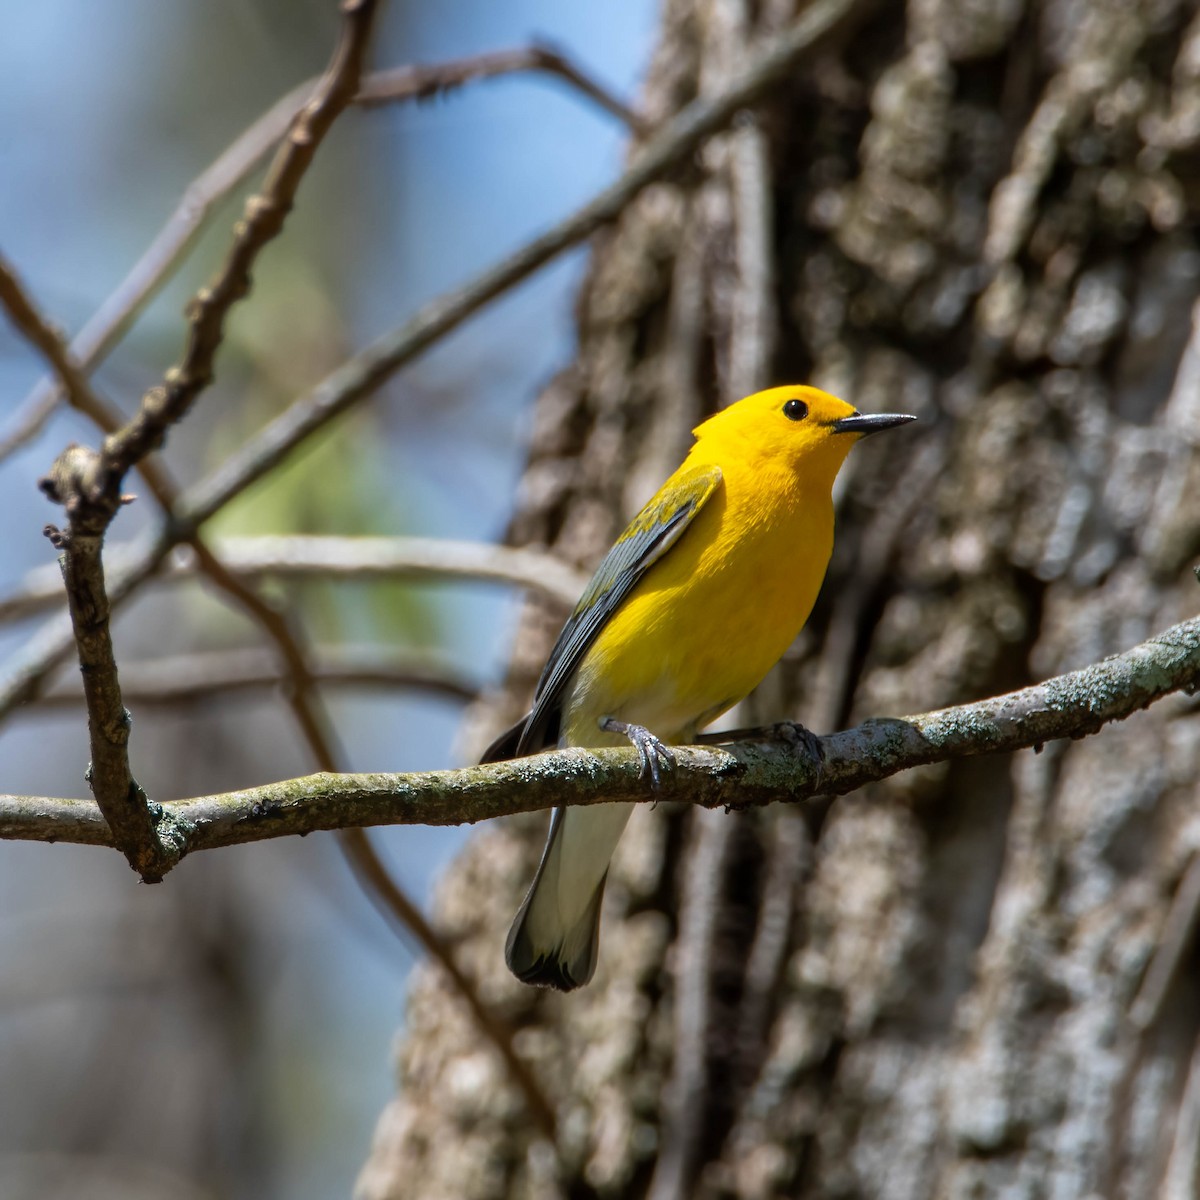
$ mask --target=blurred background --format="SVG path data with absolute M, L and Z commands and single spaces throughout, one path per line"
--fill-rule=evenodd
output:
M 116 853 L 0 842 L 0 1197 L 322 1197 L 347 1194 L 367 1153 L 374 1119 L 394 1090 L 391 1042 L 401 1018 L 411 953 L 362 896 L 329 838 L 319 835 L 195 857 L 158 887 L 141 886 Z M 345 114 L 315 161 L 285 235 L 260 258 L 253 297 L 230 320 L 215 383 L 170 440 L 165 458 L 181 483 L 192 482 L 350 353 L 552 223 L 617 174 L 627 136 L 620 123 L 549 77 L 521 75 L 479 83 L 434 101 Z M 71 334 L 94 312 L 157 232 L 190 181 L 279 96 L 324 68 L 337 30 L 333 0 L 51 0 L 6 11 L 0 58 L 0 247 L 48 315 Z M 531 396 L 573 352 L 572 305 L 584 261 L 579 251 L 537 276 L 399 376 L 359 412 L 219 517 L 214 533 L 407 533 L 489 540 L 503 532 L 521 464 Z M 657 15 L 650 0 L 610 6 L 456 0 L 438 5 L 385 4 L 374 44 L 374 66 L 433 61 L 550 39 L 623 98 L 635 94 Z M 134 712 L 133 769 L 151 796 L 163 800 L 308 773 L 313 766 L 281 700 L 264 694 Z M 343 584 L 289 589 L 313 640 L 440 647 L 480 684 L 498 676 L 512 630 L 514 598 L 496 587 Z M 395 771 L 452 765 L 458 706 L 427 695 L 338 691 L 326 700 L 351 769 Z M 246 190 L 241 189 L 219 209 L 179 273 L 95 377 L 99 390 L 126 412 L 181 352 L 183 303 L 219 261 Z M 193 584 L 147 590 L 115 623 L 118 661 L 261 643 L 259 632 L 220 599 Z M 0 467 L 0 595 L 18 589 L 27 571 L 54 561 L 41 527 L 58 516 L 34 485 L 68 440 L 97 441 L 87 423 L 64 411 Z M 3 791 L 85 796 L 84 711 L 31 705 L 0 727 Z M 375 835 L 398 877 L 420 899 L 465 834 L 455 829 L 405 828 Z M 10 429 L 43 366 L 6 324 L 0 324 L 0 423 Z M 110 535 L 114 545 L 129 540 L 156 515 L 149 499 L 123 510 Z M 0 626 L 0 656 L 26 643 L 35 620 Z

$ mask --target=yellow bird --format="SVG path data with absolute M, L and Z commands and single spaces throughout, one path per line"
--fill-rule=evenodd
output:
M 811 387 L 791 386 L 768 389 L 740 400 L 697 426 L 689 455 L 629 525 L 603 560 L 551 651 L 529 714 L 488 748 L 484 763 L 564 746 L 593 748 L 632 741 L 656 788 L 660 761 L 673 762 L 667 743 L 686 744 L 703 727 L 744 698 L 777 662 L 807 620 L 827 569 L 833 542 L 832 485 L 849 450 L 862 436 L 916 419 L 906 414 L 863 415 L 839 399 Z M 540 866 L 506 940 L 506 961 L 518 979 L 567 991 L 590 981 L 597 961 L 601 901 L 610 860 L 634 805 L 617 803 L 555 809 Z

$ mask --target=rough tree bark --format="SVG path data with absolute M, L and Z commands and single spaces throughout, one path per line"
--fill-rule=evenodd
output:
M 862 6 L 855 30 L 705 149 L 687 176 L 647 191 L 597 247 L 579 308 L 579 360 L 543 393 L 510 540 L 592 565 L 625 519 L 684 453 L 690 427 L 711 408 L 765 381 L 812 380 L 868 409 L 916 411 L 920 428 L 858 449 L 844 478 L 835 561 L 810 627 L 755 700 L 759 718 L 795 717 L 816 728 L 978 698 L 1101 658 L 1198 609 L 1200 590 L 1190 568 L 1200 550 L 1200 174 L 1200 18 L 1190 2 L 913 0 Z M 438 918 L 485 995 L 520 1028 L 517 1043 L 559 1107 L 557 1154 L 538 1138 L 502 1068 L 434 969 L 416 979 L 400 1059 L 400 1093 L 385 1112 L 359 1186 L 362 1197 L 636 1196 L 681 1197 L 1192 1196 L 1200 1162 L 1200 989 L 1194 920 L 1200 897 L 1200 724 L 1195 701 L 1178 696 L 1092 739 L 914 772 L 819 809 L 724 816 L 665 805 L 635 816 L 608 889 L 599 973 L 591 986 L 567 997 L 522 988 L 502 967 L 503 935 L 540 851 L 545 819 L 516 819 L 477 835 L 443 883 Z M 711 88 L 795 13 L 788 0 L 667 0 L 644 107 L 654 121 Z M 562 615 L 539 601 L 526 610 L 506 693 L 479 717 L 480 737 L 520 710 Z

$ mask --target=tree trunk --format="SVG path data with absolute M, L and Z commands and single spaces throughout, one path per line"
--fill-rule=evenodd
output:
M 1200 550 L 1200 190 L 1200 17 L 1174 0 L 913 1 L 861 6 L 855 28 L 707 147 L 687 176 L 646 191 L 597 247 L 581 301 L 579 360 L 543 393 L 512 536 L 589 566 L 686 449 L 690 428 L 709 410 L 769 382 L 814 381 L 867 410 L 915 411 L 922 424 L 857 448 L 843 474 L 834 563 L 808 628 L 739 723 L 794 717 L 822 732 L 871 715 L 902 715 L 998 692 L 1105 657 L 1196 611 L 1200 591 L 1189 567 Z M 637 1197 L 1185 1197 L 1200 1187 L 1200 982 L 1194 934 L 1200 898 L 1197 703 L 1178 696 L 1086 740 L 911 772 L 836 803 L 727 816 L 664 803 L 635 815 L 610 878 L 596 981 L 568 997 L 522 987 L 503 968 L 504 932 L 536 865 L 546 820 L 519 818 L 479 833 L 443 882 L 438 917 L 485 997 L 519 1029 L 517 1044 L 559 1109 L 557 1156 L 541 1141 L 495 1055 L 432 967 L 416 978 L 400 1059 L 400 1093 L 385 1112 L 359 1186 L 362 1197 L 632 1196 Z M 668 0 L 644 107 L 654 121 L 724 83 L 794 12 L 786 0 Z M 480 741 L 521 710 L 563 614 L 529 605 L 506 690 L 478 719 Z

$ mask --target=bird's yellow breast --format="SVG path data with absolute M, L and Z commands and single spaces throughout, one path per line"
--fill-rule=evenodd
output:
M 568 744 L 596 746 L 611 739 L 597 730 L 597 721 L 606 715 L 641 725 L 667 741 L 685 739 L 749 693 L 787 649 L 810 614 L 833 550 L 833 507 L 823 479 L 808 486 L 793 473 L 760 464 L 722 462 L 721 485 L 674 546 L 646 574 L 601 631 L 581 663 L 565 703 L 563 733 Z

